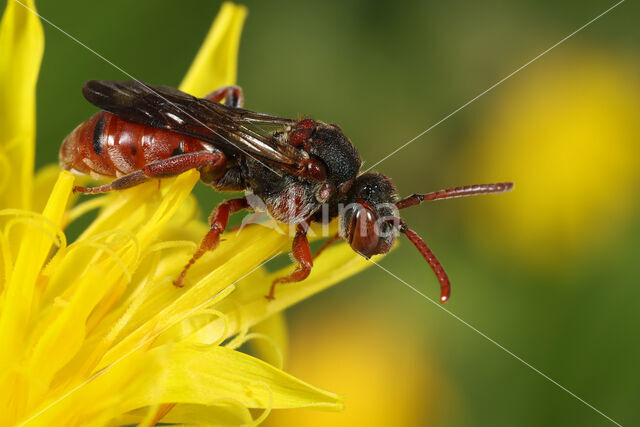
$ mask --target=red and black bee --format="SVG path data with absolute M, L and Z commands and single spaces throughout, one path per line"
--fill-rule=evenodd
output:
M 274 280 L 267 298 L 273 298 L 275 284 L 301 281 L 309 275 L 316 254 L 312 256 L 306 235 L 311 222 L 328 221 L 339 216 L 339 234 L 330 239 L 345 238 L 355 251 L 367 258 L 390 250 L 399 232 L 406 235 L 428 262 L 440 282 L 442 303 L 450 297 L 450 282 L 441 265 L 421 238 L 401 220 L 399 210 L 425 201 L 508 191 L 514 186 L 511 182 L 454 188 L 426 194 L 416 194 L 399 201 L 392 179 L 378 173 L 360 173 L 361 160 L 357 151 L 338 126 L 311 119 L 293 120 L 250 111 L 242 108 L 244 95 L 238 86 L 224 87 L 203 98 L 197 98 L 170 87 L 148 85 L 139 81 L 88 81 L 82 89 L 87 100 L 102 110 L 80 125 L 64 140 L 59 154 L 61 166 L 74 172 L 117 178 L 109 184 L 92 188 L 76 187 L 75 192 L 98 193 L 129 188 L 152 179 L 174 176 L 191 169 L 199 170 L 201 180 L 219 191 L 250 191 L 264 202 L 268 214 L 276 220 L 294 225 L 296 229 L 292 250 L 299 265 L 290 275 Z M 214 249 L 227 225 L 229 215 L 242 210 L 252 210 L 246 196 L 226 201 L 217 206 L 209 218 L 211 228 L 174 284 L 181 287 L 188 268 L 207 251 Z

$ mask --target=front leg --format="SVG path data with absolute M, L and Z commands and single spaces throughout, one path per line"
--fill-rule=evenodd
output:
M 299 282 L 307 278 L 311 271 L 313 264 L 311 252 L 307 236 L 307 232 L 310 224 L 306 221 L 305 222 L 298 224 L 296 234 L 293 241 L 292 250 L 293 255 L 299 263 L 298 267 L 291 273 L 287 276 L 276 279 L 272 282 L 269 293 L 266 297 L 269 301 L 274 299 L 275 288 L 276 284 L 283 283 Z
M 340 234 L 336 232 L 336 234 L 332 236 L 326 241 L 323 244 L 312 256 L 312 259 L 316 259 L 321 253 L 334 243 L 341 238 Z
M 184 278 L 189 268 L 203 255 L 208 251 L 215 249 L 219 243 L 219 236 L 223 233 L 227 226 L 228 220 L 230 215 L 241 210 L 249 208 L 249 205 L 245 197 L 233 199 L 223 202 L 217 206 L 210 216 L 209 220 L 210 226 L 210 230 L 204 237 L 198 249 L 193 255 L 182 271 L 178 278 L 174 282 L 175 287 L 182 287 Z

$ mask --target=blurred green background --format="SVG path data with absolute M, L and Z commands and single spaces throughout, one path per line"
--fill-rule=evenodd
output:
M 404 217 L 437 254 L 453 281 L 452 299 L 444 307 L 623 425 L 639 425 L 640 365 L 639 263 L 640 103 L 640 6 L 628 0 L 375 168 L 393 178 L 402 196 L 465 184 L 511 180 L 517 184 L 513 194 L 439 202 L 406 210 Z M 608 1 L 487 1 L 483 2 L 247 1 L 250 12 L 241 44 L 238 80 L 245 90 L 247 108 L 285 116 L 306 115 L 339 125 L 354 142 L 366 164 L 370 166 L 614 4 Z M 348 395 L 344 413 L 327 414 L 306 410 L 272 414 L 269 425 L 394 425 L 475 426 L 606 425 L 611 422 L 379 268 L 373 268 L 288 311 L 291 345 L 285 368 L 315 385 Z M 221 3 L 214 1 L 89 1 L 39 1 L 39 13 L 131 74 L 150 83 L 178 86 Z M 124 74 L 46 23 L 46 48 L 38 89 L 38 167 L 56 161 L 58 146 L 66 134 L 95 110 L 79 94 L 86 79 L 128 79 Z M 407 241 L 401 241 L 400 247 L 381 262 L 384 267 L 437 302 L 439 290 L 428 265 Z M 197 194 L 206 213 L 225 196 L 199 187 Z

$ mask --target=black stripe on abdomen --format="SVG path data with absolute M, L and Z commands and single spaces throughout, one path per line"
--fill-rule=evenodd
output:
M 102 136 L 104 129 L 105 121 L 104 117 L 104 113 L 99 116 L 99 117 L 94 129 L 93 136 L 93 146 L 94 152 L 98 155 L 100 155 L 103 149 L 102 144 Z
M 172 151 L 171 156 L 175 156 L 180 155 L 185 153 L 184 148 L 185 150 L 185 147 L 184 140 L 181 140 L 178 147 L 177 147 Z

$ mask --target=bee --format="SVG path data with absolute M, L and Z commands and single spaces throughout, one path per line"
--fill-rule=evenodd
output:
M 115 178 L 108 184 L 90 188 L 75 186 L 75 192 L 93 194 L 126 189 L 154 179 L 175 176 L 192 169 L 198 169 L 202 182 L 221 192 L 247 192 L 259 197 L 271 218 L 296 227 L 291 251 L 299 266 L 287 276 L 275 279 L 266 298 L 273 299 L 276 284 L 302 281 L 310 274 L 316 254 L 312 255 L 307 237 L 310 224 L 339 218 L 339 232 L 321 248 L 340 238 L 345 239 L 354 251 L 367 258 L 389 252 L 399 234 L 404 234 L 423 256 L 435 273 L 441 288 L 440 302 L 446 302 L 450 295 L 450 281 L 442 266 L 426 244 L 400 217 L 399 210 L 428 201 L 508 191 L 514 186 L 510 182 L 465 186 L 399 198 L 395 186 L 389 177 L 376 172 L 360 173 L 361 159 L 356 149 L 338 126 L 309 118 L 291 119 L 255 112 L 243 108 L 243 92 L 239 86 L 223 87 L 200 99 L 167 86 L 151 86 L 136 80 L 120 82 L 91 80 L 83 85 L 83 96 L 101 110 L 72 131 L 62 143 L 59 156 L 61 166 L 75 173 Z M 216 248 L 232 213 L 253 209 L 246 196 L 225 201 L 218 205 L 209 217 L 210 229 L 173 284 L 181 288 L 188 269 L 205 253 Z

